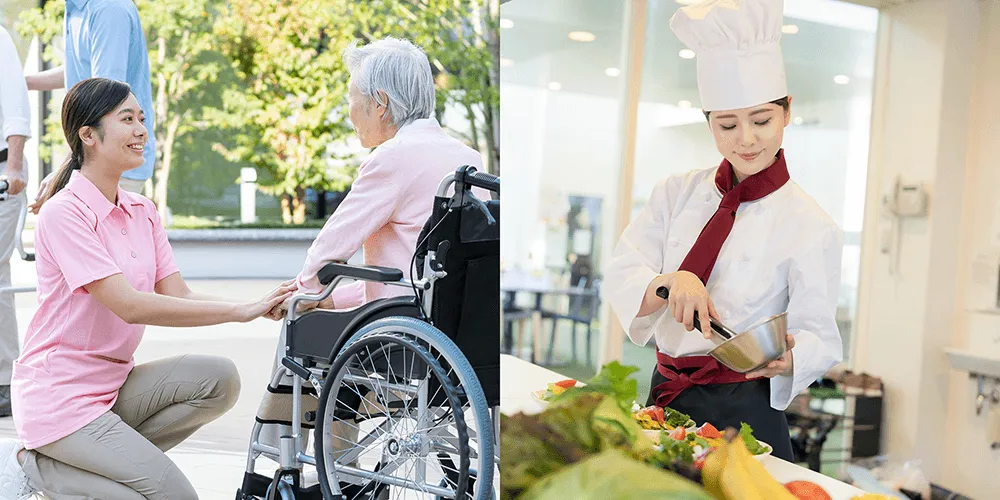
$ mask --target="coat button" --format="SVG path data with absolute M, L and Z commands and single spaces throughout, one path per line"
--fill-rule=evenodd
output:
M 122 229 L 121 233 L 124 235 L 128 234 L 127 233 L 126 229 Z
M 741 258 L 742 262 L 746 262 L 750 260 L 750 255 L 746 253 L 744 253 Z
M 131 252 L 131 256 L 132 258 L 136 258 L 137 256 L 136 252 L 132 251 L 134 252 Z
M 673 247 L 677 246 L 679 244 L 679 240 L 677 238 L 673 238 L 673 237 L 668 239 L 668 244 Z

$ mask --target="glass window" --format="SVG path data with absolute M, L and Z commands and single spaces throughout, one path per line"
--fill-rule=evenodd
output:
M 621 116 L 623 105 L 623 26 L 626 3 L 601 0 L 547 0 L 543 2 L 511 2 L 501 5 L 501 142 L 504 146 L 502 168 L 505 185 L 514 186 L 503 195 L 514 199 L 505 203 L 502 242 L 502 285 L 512 302 L 505 305 L 505 319 L 522 318 L 504 323 L 510 349 L 528 360 L 536 343 L 535 360 L 575 377 L 586 377 L 592 374 L 599 355 L 601 320 L 597 294 L 603 258 L 613 249 L 621 158 Z

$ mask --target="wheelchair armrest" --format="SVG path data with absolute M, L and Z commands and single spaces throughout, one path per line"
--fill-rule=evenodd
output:
M 325 286 L 332 282 L 337 276 L 342 276 L 364 281 L 379 282 L 395 282 L 403 280 L 404 275 L 401 270 L 392 268 L 375 266 L 360 266 L 337 263 L 328 263 L 318 272 L 317 276 L 321 284 Z

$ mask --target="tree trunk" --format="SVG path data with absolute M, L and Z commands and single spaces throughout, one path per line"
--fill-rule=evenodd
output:
M 165 162 L 165 152 L 167 148 L 167 141 L 164 135 L 164 124 L 167 118 L 168 106 L 168 85 L 166 76 L 162 70 L 166 57 L 166 41 L 163 36 L 159 36 L 156 41 L 157 51 L 157 67 L 161 69 L 156 73 L 157 83 L 157 92 L 155 110 L 156 123 L 154 121 L 157 143 L 161 146 L 155 153 L 159 160 L 154 173 L 155 186 L 153 194 L 153 200 L 159 210 L 161 219 L 165 216 L 164 208 L 166 207 L 165 190 L 161 193 L 159 179 L 163 174 L 162 170 Z
M 484 105 L 484 112 L 486 131 L 485 130 L 487 149 L 487 159 L 488 163 L 487 168 L 489 173 L 493 175 L 500 176 L 500 158 L 498 133 L 495 120 L 496 116 L 495 110 L 490 105 Z
M 471 139 L 472 141 L 472 147 L 478 151 L 480 148 L 479 134 L 476 121 L 476 117 L 471 103 L 467 101 L 464 104 L 467 114 L 467 118 L 469 122 Z
M 164 141 L 161 146 L 163 157 L 159 165 L 156 180 L 154 199 L 156 202 L 157 208 L 162 218 L 167 213 L 168 201 L 168 190 L 169 180 L 172 164 L 172 154 L 175 143 L 177 133 L 181 120 L 181 115 L 174 115 L 167 125 L 167 129 Z
M 296 188 L 294 197 L 292 199 L 292 222 L 296 225 L 302 225 L 305 221 L 306 204 L 305 201 L 305 189 L 300 186 Z
M 282 217 L 283 223 L 287 225 L 292 223 L 292 210 L 291 212 L 292 199 L 291 195 L 286 193 L 281 196 L 281 201 Z

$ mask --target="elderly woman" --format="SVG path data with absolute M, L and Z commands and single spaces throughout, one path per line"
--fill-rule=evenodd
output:
M 434 195 L 441 180 L 462 165 L 471 165 L 483 171 L 481 154 L 447 134 L 434 117 L 435 93 L 429 60 L 421 49 L 406 40 L 387 38 L 362 47 L 353 44 L 345 51 L 344 59 L 351 75 L 349 86 L 350 119 L 363 147 L 375 149 L 363 163 L 349 193 L 327 222 L 310 248 L 302 270 L 297 278 L 299 293 L 317 293 L 323 289 L 316 275 L 325 264 L 334 261 L 345 262 L 363 247 L 364 264 L 409 270 L 421 228 L 431 214 Z M 342 309 L 355 307 L 372 300 L 411 292 L 401 287 L 392 287 L 377 283 L 355 282 L 339 286 L 320 307 Z M 271 408 L 290 407 L 276 402 L 282 395 L 269 392 L 258 414 L 258 419 Z M 279 426 L 269 425 L 261 435 L 261 441 L 276 446 Z M 283 353 L 284 331 L 274 360 L 276 369 Z M 286 308 L 272 310 L 272 317 L 281 317 Z

